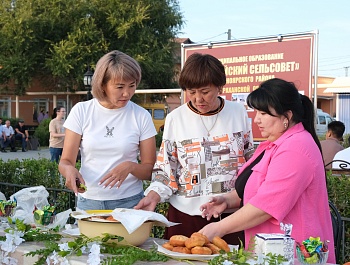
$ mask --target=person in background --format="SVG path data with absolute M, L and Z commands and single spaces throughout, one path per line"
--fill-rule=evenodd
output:
M 45 114 L 44 110 L 45 109 L 41 108 L 40 112 L 37 118 L 38 123 L 41 123 L 44 118 Z
M 18 123 L 15 128 L 15 139 L 17 140 L 21 140 L 22 150 L 22 152 L 26 152 L 27 145 L 28 139 L 29 141 L 29 136 L 28 129 L 26 125 L 24 125 L 24 120 L 22 119 L 21 118 L 18 122 Z
M 3 147 L 3 151 L 9 144 L 11 147 L 11 152 L 15 152 L 17 151 L 15 147 L 15 133 L 12 126 L 11 125 L 10 120 L 6 120 L 5 123 L 5 125 L 3 125 L 3 130 L 5 133 L 5 137 Z
M 345 124 L 340 121 L 333 121 L 328 124 L 328 130 L 326 134 L 326 140 L 320 141 L 322 149 L 324 164 L 326 165 L 326 169 L 331 169 L 332 165 L 330 164 L 333 160 L 336 153 L 344 149 L 344 147 L 339 143 L 344 140 L 343 139 L 343 135 L 345 131 Z
M 141 69 L 137 61 L 125 53 L 115 50 L 104 55 L 97 63 L 92 80 L 92 89 L 93 99 L 78 103 L 73 107 L 65 122 L 66 134 L 62 157 L 59 164 L 59 170 L 66 180 L 65 185 L 77 194 L 79 190 L 77 208 L 84 210 L 93 209 L 103 209 L 112 210 L 116 208 L 133 208 L 143 197 L 143 180 L 150 180 L 156 156 L 156 146 L 155 139 L 156 131 L 152 119 L 147 110 L 130 101 L 136 90 L 141 80 Z M 75 168 L 79 147 L 81 152 L 81 166 L 79 171 Z M 87 191 L 78 189 L 77 182 L 87 185 Z M 141 161 L 138 163 L 138 154 Z
M 66 115 L 66 111 L 64 107 L 60 106 L 59 105 L 56 109 L 56 118 L 52 119 L 49 124 L 50 139 L 49 140 L 49 148 L 51 156 L 51 161 L 58 163 L 61 155 L 62 155 L 63 146 L 64 144 L 65 134 L 65 130 L 63 126 L 65 117 Z
M 333 232 L 327 194 L 326 179 L 320 143 L 316 134 L 314 123 L 315 116 L 313 104 L 307 96 L 300 94 L 294 84 L 278 78 L 274 78 L 261 83 L 259 87 L 248 95 L 247 100 L 248 106 L 256 110 L 254 121 L 258 126 L 263 138 L 268 139 L 258 146 L 253 156 L 240 170 L 236 183 L 236 189 L 224 195 L 212 197 L 209 201 L 200 207 L 203 218 L 210 220 L 210 218 L 219 216 L 225 210 L 238 207 L 243 202 L 243 207 L 220 221 L 208 225 L 199 231 L 211 239 L 215 236 L 220 236 L 245 229 L 246 249 L 249 245 L 248 241 L 258 233 L 283 233 L 280 229 L 280 223 L 293 225 L 291 236 L 299 243 L 311 236 L 319 237 L 323 240 L 330 240 L 328 263 L 335 263 Z
M 247 161 L 254 151 L 251 127 L 244 105 L 238 102 L 227 101 L 219 96 L 226 82 L 225 70 L 223 64 L 216 58 L 210 55 L 195 53 L 187 59 L 179 77 L 179 84 L 185 92 L 189 102 L 171 111 L 166 118 L 162 142 L 154 169 L 154 174 L 152 182 L 145 192 L 146 197 L 134 208 L 154 211 L 157 203 L 169 200 L 168 220 L 182 224 L 166 228 L 165 238 L 169 239 L 173 235 L 182 235 L 189 236 L 210 222 L 201 217 L 199 206 L 215 194 L 225 194 L 233 190 L 238 169 Z M 239 239 L 244 240 L 244 233 L 236 233 L 223 237 L 229 244 L 239 244 Z M 220 218 L 215 218 L 212 222 L 217 222 Z M 221 216 L 227 216 L 227 212 Z
M 0 118 L 0 144 L 1 152 L 6 153 L 4 152 L 8 152 L 4 149 L 4 142 L 6 138 L 6 136 L 5 132 L 3 128 L 2 122 L 2 118 Z

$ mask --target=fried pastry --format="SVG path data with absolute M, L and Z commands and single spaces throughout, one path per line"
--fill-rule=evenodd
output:
M 192 254 L 207 255 L 211 255 L 212 253 L 211 249 L 207 247 L 201 247 L 198 246 L 191 248 L 191 252 Z
M 220 254 L 220 250 L 222 250 L 217 246 L 212 243 L 207 243 L 209 244 L 205 244 L 204 246 L 210 248 L 212 252 L 212 254 Z
M 112 215 L 108 216 L 105 220 L 106 220 L 114 222 L 120 222 L 118 220 L 114 219 Z
M 176 246 L 175 248 L 174 246 L 172 251 L 175 252 L 183 253 L 187 254 L 191 254 L 191 250 L 186 247 Z
M 173 247 L 174 249 L 173 245 L 172 245 L 168 242 L 167 242 L 163 244 L 162 247 L 168 250 L 173 251 Z
M 191 237 L 185 241 L 185 246 L 190 249 L 194 247 L 198 246 L 202 247 L 205 243 L 205 239 L 203 237 L 195 236 L 193 237 Z
M 212 243 L 218 247 L 226 252 L 230 252 L 230 249 L 226 241 L 219 237 L 220 236 L 215 236 L 212 241 Z
M 175 247 L 176 246 L 185 246 L 185 242 L 188 238 L 187 236 L 181 235 L 174 235 L 170 238 L 169 242 L 171 245 Z
M 197 237 L 195 236 L 201 237 L 205 239 L 205 244 L 211 243 L 210 242 L 207 236 L 205 236 L 205 235 L 198 232 L 194 232 L 191 236 L 192 237 Z

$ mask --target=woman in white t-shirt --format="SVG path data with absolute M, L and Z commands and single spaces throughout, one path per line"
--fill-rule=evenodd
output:
M 59 171 L 66 179 L 66 186 L 77 194 L 79 192 L 77 207 L 84 210 L 99 209 L 132 208 L 143 198 L 143 189 L 142 180 L 149 180 L 156 157 L 156 148 L 155 139 L 156 131 L 149 113 L 141 107 L 130 101 L 141 79 L 141 69 L 138 63 L 131 57 L 119 51 L 112 51 L 105 55 L 98 61 L 92 81 L 92 92 L 94 99 L 78 103 L 71 110 L 64 125 L 66 132 L 63 153 L 59 165 Z M 75 167 L 76 159 L 80 147 L 81 157 L 81 167 L 79 172 Z M 85 184 L 87 188 L 85 192 L 77 186 L 77 182 Z M 138 154 L 142 162 L 138 164 Z

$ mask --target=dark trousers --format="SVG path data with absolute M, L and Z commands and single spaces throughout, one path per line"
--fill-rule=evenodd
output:
M 200 216 L 191 216 L 181 212 L 177 210 L 177 209 L 170 205 L 169 208 L 167 217 L 169 221 L 178 223 L 182 223 L 181 224 L 169 227 L 166 227 L 165 232 L 165 239 L 170 239 L 171 236 L 176 235 L 184 235 L 190 237 L 192 233 L 197 232 L 206 225 L 212 222 L 216 222 L 220 220 L 219 218 L 212 218 L 208 221 Z M 223 236 L 222 238 L 229 244 L 236 245 L 240 245 L 240 239 L 244 246 L 244 231 L 234 233 Z M 220 218 L 224 218 L 231 214 L 227 214 L 223 213 Z
M 5 148 L 10 145 L 12 150 L 15 149 L 15 136 L 10 137 L 8 136 L 7 135 L 6 140 L 3 145 L 3 148 Z
M 25 150 L 27 146 L 26 137 L 25 135 L 20 134 L 16 134 L 15 137 L 16 140 L 21 140 L 22 150 Z

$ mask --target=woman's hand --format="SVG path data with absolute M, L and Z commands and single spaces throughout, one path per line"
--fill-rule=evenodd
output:
M 82 176 L 76 168 L 72 167 L 68 170 L 65 172 L 67 173 L 65 177 L 66 181 L 65 182 L 65 186 L 69 189 L 70 189 L 77 195 L 78 192 L 81 193 L 86 191 L 78 188 L 80 187 L 77 187 L 77 182 L 81 183 L 85 186 L 85 182 Z
M 134 208 L 134 209 L 138 209 L 150 211 L 154 211 L 156 207 L 158 202 L 160 202 L 160 197 L 157 192 L 151 191 L 150 191 L 147 196 L 142 199 Z
M 107 187 L 112 188 L 116 186 L 116 188 L 119 188 L 123 182 L 127 177 L 129 174 L 133 169 L 135 163 L 128 161 L 126 161 L 121 163 L 108 172 L 104 177 L 100 180 L 99 185 L 103 185 L 104 189 L 105 188 Z
M 205 226 L 200 230 L 198 232 L 208 237 L 208 238 L 211 242 L 212 240 L 215 236 L 224 237 L 222 236 L 226 235 L 221 232 L 221 222 L 213 222 Z
M 224 210 L 226 210 L 228 205 L 224 196 L 217 196 L 211 198 L 208 203 L 206 203 L 200 206 L 200 211 L 202 211 L 202 217 L 207 219 L 209 221 L 213 215 L 214 218 L 218 218 Z

